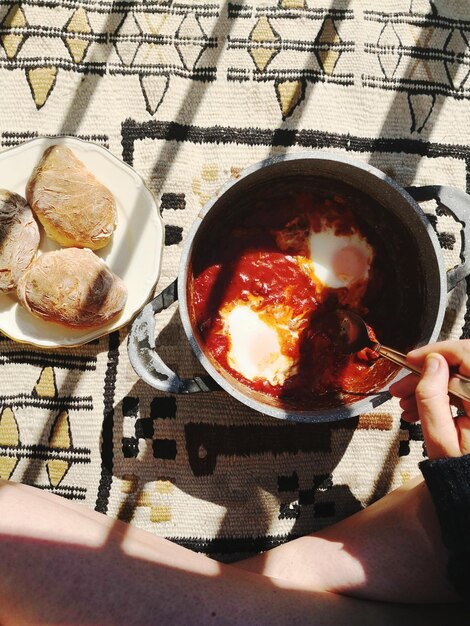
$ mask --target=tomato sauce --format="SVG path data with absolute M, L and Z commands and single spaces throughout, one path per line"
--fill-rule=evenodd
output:
M 288 407 L 311 408 L 324 402 L 354 401 L 382 382 L 384 375 L 396 371 L 390 364 L 375 369 L 376 354 L 367 349 L 357 354 L 343 354 L 337 343 L 338 323 L 334 312 L 339 308 L 351 309 L 365 317 L 379 336 L 386 329 L 388 321 L 380 303 L 380 294 L 387 272 L 387 263 L 381 258 L 374 232 L 360 217 L 355 208 L 360 200 L 348 191 L 333 194 L 326 183 L 317 185 L 313 190 L 300 188 L 282 195 L 266 190 L 263 195 L 254 196 L 238 213 L 236 218 L 206 232 L 193 260 L 192 275 L 188 288 L 190 313 L 204 350 L 226 371 L 248 388 L 268 395 Z M 223 312 L 242 305 L 249 306 L 262 319 L 274 326 L 279 336 L 282 353 L 294 364 L 281 384 L 273 384 L 261 377 L 249 380 L 231 366 L 229 356 L 231 346 Z M 308 243 L 310 233 L 320 233 L 331 228 L 338 237 L 356 234 L 362 238 L 373 252 L 367 277 L 347 286 L 332 288 L 320 281 L 312 269 Z M 348 251 L 342 261 L 345 271 L 356 262 L 356 252 Z M 363 260 L 358 259 L 358 271 L 363 271 Z

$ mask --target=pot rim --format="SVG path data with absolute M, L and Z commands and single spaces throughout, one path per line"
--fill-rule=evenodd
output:
M 178 276 L 178 296 L 180 317 L 187 337 L 193 351 L 209 375 L 226 391 L 242 403 L 259 412 L 280 419 L 299 422 L 325 422 L 339 420 L 359 415 L 372 409 L 391 397 L 388 391 L 389 386 L 409 373 L 404 370 L 400 371 L 385 387 L 369 396 L 348 405 L 323 409 L 301 410 L 295 411 L 272 406 L 251 398 L 238 390 L 216 370 L 201 348 L 193 332 L 188 310 L 187 293 L 187 282 L 193 243 L 197 232 L 204 218 L 227 191 L 258 170 L 276 165 L 281 162 L 306 160 L 319 161 L 331 161 L 353 167 L 376 177 L 391 187 L 401 195 L 412 208 L 426 230 L 433 246 L 440 279 L 440 298 L 437 316 L 428 343 L 437 340 L 444 319 L 447 290 L 446 275 L 442 253 L 437 236 L 420 206 L 404 188 L 382 171 L 367 163 L 328 151 L 308 152 L 299 152 L 277 155 L 253 164 L 244 169 L 237 178 L 229 179 L 202 208 L 189 230 L 181 254 Z

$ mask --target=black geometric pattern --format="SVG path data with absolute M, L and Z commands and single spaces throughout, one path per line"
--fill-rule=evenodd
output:
M 313 481 L 313 485 L 309 488 L 300 489 L 299 484 L 299 478 L 297 472 L 293 472 L 291 476 L 278 476 L 278 488 L 280 493 L 287 492 L 297 492 L 297 499 L 293 502 L 280 502 L 279 519 L 298 519 L 300 516 L 304 507 L 313 506 L 315 517 L 334 517 L 335 511 L 335 503 L 326 501 L 318 502 L 316 497 L 318 492 L 326 492 L 333 487 L 332 475 L 322 475 L 314 476 Z
M 398 453 L 400 457 L 402 456 L 406 456 L 410 454 L 410 442 L 415 441 L 420 442 L 424 442 L 424 439 L 421 427 L 419 423 L 408 423 L 401 420 L 400 423 L 400 433 L 401 435 L 399 443 L 399 449 Z M 423 456 L 425 456 L 424 446 L 423 448 Z
M 175 460 L 177 452 L 176 440 L 158 437 L 158 424 L 159 420 L 175 419 L 177 407 L 175 398 L 171 396 L 163 397 L 154 397 L 150 404 L 148 412 L 142 412 L 139 397 L 127 396 L 122 399 L 122 416 L 125 421 L 132 424 L 133 436 L 122 436 L 122 451 L 124 458 L 130 459 L 139 457 L 139 440 L 150 440 L 154 458 L 158 459 Z M 149 417 L 143 417 L 146 413 Z
M 421 133 L 431 119 L 439 96 L 460 100 L 470 98 L 468 42 L 468 31 L 470 27 L 470 20 L 446 16 L 438 14 L 435 5 L 428 13 L 413 11 L 386 12 L 378 10 L 364 10 L 364 18 L 370 25 L 370 34 L 377 33 L 376 41 L 366 41 L 365 46 L 365 53 L 376 56 L 381 73 L 363 73 L 362 82 L 364 87 L 406 94 L 410 117 L 410 132 Z

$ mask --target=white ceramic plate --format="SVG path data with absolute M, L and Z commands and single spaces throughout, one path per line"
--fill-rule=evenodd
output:
M 0 294 L 0 331 L 15 341 L 24 342 L 45 348 L 75 346 L 83 344 L 106 334 L 129 323 L 151 296 L 160 273 L 164 228 L 155 200 L 139 175 L 131 168 L 100 146 L 70 137 L 53 138 L 41 137 L 0 153 L 0 187 L 17 193 L 24 197 L 26 184 L 33 169 L 49 146 L 59 144 L 69 147 L 102 184 L 108 187 L 115 197 L 118 215 L 117 226 L 111 241 L 107 246 L 96 252 L 106 262 L 110 269 L 124 280 L 128 290 L 127 302 L 120 316 L 107 325 L 84 330 L 70 329 L 57 324 L 40 320 L 19 305 L 14 294 Z M 41 237 L 39 253 L 59 249 L 60 245 L 47 237 L 40 225 Z

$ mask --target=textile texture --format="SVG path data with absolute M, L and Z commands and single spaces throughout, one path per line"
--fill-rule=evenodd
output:
M 271 155 L 323 149 L 377 166 L 402 185 L 442 184 L 468 191 L 470 154 L 470 52 L 470 7 L 466 1 L 289 0 L 222 2 L 215 0 L 24 0 L 16 4 L 0 0 L 0 149 L 6 149 L 41 135 L 71 135 L 98 143 L 135 168 L 153 192 L 165 223 L 165 244 L 158 293 L 176 278 L 183 241 L 201 208 L 225 182 L 246 167 Z M 159 393 L 137 378 L 127 358 L 127 328 L 79 348 L 43 350 L 16 343 L 0 334 L 0 477 L 31 484 L 228 562 L 331 524 L 363 508 L 416 474 L 425 454 L 420 426 L 401 423 L 399 406 L 393 399 L 359 418 L 319 425 L 286 423 L 252 411 L 222 391 L 181 396 Z M 183 377 L 203 372 L 190 349 L 175 304 L 157 317 L 159 353 Z M 423 207 L 439 239 L 446 268 L 460 263 L 462 226 L 444 208 L 428 202 Z M 468 280 L 463 279 L 449 295 L 441 338 L 469 337 Z

